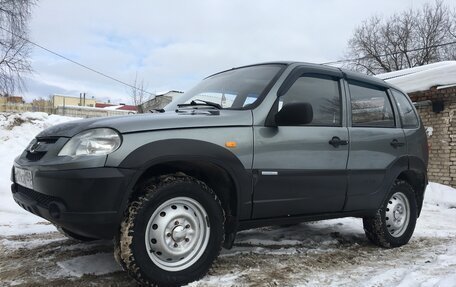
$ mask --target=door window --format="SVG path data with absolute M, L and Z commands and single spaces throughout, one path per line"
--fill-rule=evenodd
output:
M 394 116 L 391 103 L 385 90 L 373 86 L 369 86 L 359 83 L 349 83 L 350 94 L 351 98 L 352 126 L 357 127 L 395 127 Z
M 402 127 L 405 128 L 417 128 L 419 125 L 419 123 L 417 115 L 411 103 L 406 95 L 398 91 L 394 90 L 392 90 L 393 95 L 396 100 L 399 111 L 400 116 L 402 123 Z
M 297 79 L 284 95 L 280 97 L 278 107 L 279 111 L 285 104 L 301 102 L 310 104 L 312 106 L 313 114 L 313 120 L 307 125 L 314 126 L 341 126 L 341 99 L 338 79 L 323 75 L 313 76 L 315 75 L 306 75 Z

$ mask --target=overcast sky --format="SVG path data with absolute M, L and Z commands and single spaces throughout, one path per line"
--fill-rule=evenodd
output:
M 30 37 L 32 41 L 74 60 L 128 83 L 134 82 L 135 73 L 146 82 L 147 90 L 153 93 L 169 90 L 186 90 L 211 73 L 241 65 L 267 61 L 292 60 L 320 63 L 344 58 L 348 41 L 355 27 L 368 17 L 376 14 L 387 16 L 411 7 L 420 7 L 426 0 L 384 0 L 378 1 L 354 0 L 290 1 L 246 0 L 224 1 L 213 0 L 191 1 L 131 1 L 40 0 L 34 10 L 30 25 Z M 32 65 L 35 72 L 27 82 L 28 89 L 26 96 L 28 100 L 56 93 L 70 94 L 77 97 L 81 91 L 100 100 L 129 103 L 129 88 L 73 64 L 34 46 L 32 54 Z M 449 5 L 455 6 L 452 1 L 445 1 Z

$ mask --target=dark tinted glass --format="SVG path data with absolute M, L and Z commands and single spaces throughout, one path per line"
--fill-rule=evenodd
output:
M 304 76 L 297 79 L 295 83 L 290 88 L 280 99 L 279 105 L 279 109 L 288 103 L 301 102 L 309 103 L 312 107 L 313 111 L 313 121 L 307 125 L 330 126 L 341 126 L 341 102 L 339 86 L 339 81 L 330 77 L 322 76 Z
M 375 87 L 365 86 L 361 84 L 354 83 L 350 83 L 349 86 L 351 98 L 352 122 L 352 126 L 359 127 L 395 127 L 394 116 L 391 104 L 385 91 L 381 89 L 376 89 Z
M 418 123 L 418 118 L 413 107 L 411 103 L 406 95 L 398 91 L 394 90 L 392 90 L 395 99 L 396 99 L 401 119 L 403 128 L 417 128 L 419 124 Z
M 284 66 L 274 65 L 261 65 L 253 66 L 231 70 L 209 77 L 200 82 L 198 85 L 191 89 L 170 105 L 165 109 L 175 109 L 179 103 L 189 103 L 193 100 L 201 100 L 208 101 L 219 104 L 224 108 L 237 109 L 248 108 L 256 103 L 268 85 Z

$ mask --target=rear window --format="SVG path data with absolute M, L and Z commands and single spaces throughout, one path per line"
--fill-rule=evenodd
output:
M 400 116 L 402 123 L 402 127 L 405 128 L 416 128 L 419 126 L 419 122 L 418 117 L 411 103 L 406 95 L 396 90 L 392 90 L 393 95 L 396 100 L 399 111 Z
M 395 127 L 394 115 L 391 103 L 385 90 L 372 86 L 356 82 L 350 82 L 349 87 L 351 100 L 352 120 L 352 126 L 357 127 Z

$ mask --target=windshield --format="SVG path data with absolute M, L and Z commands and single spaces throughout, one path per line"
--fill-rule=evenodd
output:
M 263 65 L 252 66 L 226 71 L 209 77 L 200 82 L 199 84 L 185 93 L 168 106 L 167 105 L 166 110 L 176 109 L 180 106 L 200 106 L 219 107 L 225 109 L 249 109 L 261 96 L 269 84 L 284 66 L 277 64 Z

